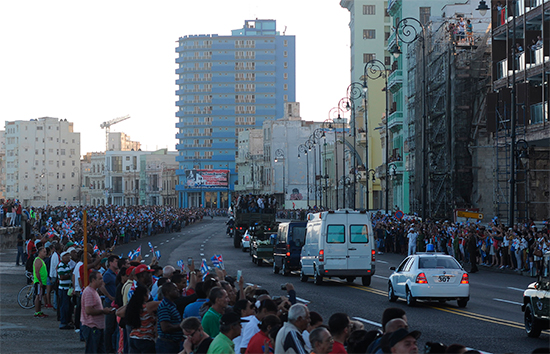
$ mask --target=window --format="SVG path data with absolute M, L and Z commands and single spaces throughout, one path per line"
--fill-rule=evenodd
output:
M 375 9 L 376 9 L 375 5 L 363 5 L 363 15 L 375 15 Z
M 376 30 L 372 29 L 364 29 L 363 32 L 363 39 L 375 39 L 376 35 Z
M 350 242 L 355 243 L 368 243 L 368 232 L 367 225 L 350 225 Z
M 419 10 L 419 18 L 420 22 L 424 25 L 428 23 L 431 15 L 431 7 L 420 7 Z
M 391 64 L 391 57 L 389 56 L 385 56 L 384 61 L 385 65 L 390 66 Z
M 385 32 L 384 36 L 385 40 L 386 45 L 387 43 L 387 42 L 390 36 L 390 32 Z
M 343 225 L 328 225 L 327 230 L 327 242 L 330 243 L 344 243 L 345 241 L 345 226 Z
M 364 53 L 363 56 L 363 62 L 366 63 L 367 63 L 372 60 L 375 59 L 375 54 L 373 53 Z

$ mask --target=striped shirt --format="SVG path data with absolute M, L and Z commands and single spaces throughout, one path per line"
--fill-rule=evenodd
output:
M 57 267 L 57 272 L 59 279 L 59 289 L 64 290 L 69 290 L 72 284 L 72 280 L 70 275 L 73 274 L 69 265 L 62 262 L 60 262 Z M 66 279 L 62 280 L 60 276 L 64 276 L 68 275 L 70 276 Z
M 130 333 L 130 338 L 138 339 L 155 341 L 156 337 L 156 333 L 155 326 L 156 321 L 155 317 L 146 310 L 146 304 L 143 304 L 142 310 L 140 314 L 141 326 L 138 328 L 134 328 Z
M 183 339 L 183 332 L 179 331 L 178 332 L 166 333 L 162 332 L 161 322 L 166 321 L 175 325 L 179 325 L 182 320 L 181 316 L 173 302 L 165 298 L 164 298 L 160 304 L 157 311 L 157 327 L 158 337 L 178 342 Z

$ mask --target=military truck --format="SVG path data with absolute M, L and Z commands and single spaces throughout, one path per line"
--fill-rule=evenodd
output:
M 530 284 L 524 292 L 522 310 L 524 313 L 524 324 L 528 337 L 536 338 L 540 336 L 542 330 L 550 328 L 550 252 L 546 252 L 543 256 L 543 266 L 539 273 L 537 281 Z
M 233 209 L 233 213 L 235 220 L 235 230 L 233 239 L 235 248 L 241 248 L 241 240 L 244 233 L 251 227 L 263 226 L 265 228 L 269 228 L 273 229 L 276 225 L 276 215 L 275 211 L 268 213 L 248 213 L 242 212 L 235 208 Z

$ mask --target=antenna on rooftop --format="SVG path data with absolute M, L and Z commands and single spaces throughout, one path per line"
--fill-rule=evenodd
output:
M 286 35 L 286 31 L 287 27 L 286 25 L 285 28 L 283 32 L 283 35 Z

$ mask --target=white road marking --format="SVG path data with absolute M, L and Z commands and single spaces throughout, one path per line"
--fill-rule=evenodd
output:
M 204 253 L 200 253 L 200 256 L 203 257 L 204 257 Z
M 310 301 L 297 297 L 296 296 L 296 300 L 297 300 L 299 301 L 308 304 L 306 303 L 310 303 Z
M 473 348 L 468 347 L 465 349 L 469 350 L 473 350 L 478 352 L 482 354 L 492 354 L 489 352 L 487 352 Z
M 377 260 L 375 261 L 377 262 L 385 264 L 389 264 L 388 263 L 387 261 Z
M 383 326 L 379 323 L 375 322 L 365 319 L 358 317 L 353 317 L 354 320 L 356 320 L 370 324 L 378 327 L 382 327 Z
M 372 276 L 375 277 L 383 279 L 390 279 L 388 277 L 377 275 Z
M 145 257 L 149 257 L 149 254 L 145 254 Z
M 162 245 L 165 243 L 161 242 L 161 246 Z
M 167 242 L 167 243 L 171 241 L 169 240 L 164 241 Z
M 521 306 L 523 305 L 522 303 L 506 300 L 503 299 L 493 298 L 493 300 L 503 302 Z
M 158 248 L 158 246 L 154 246 L 154 248 Z
M 521 291 L 519 292 L 524 292 L 525 290 L 526 289 L 522 289 L 513 287 L 507 287 L 508 289 L 512 290 Z
M 174 237 L 170 238 L 173 240 L 174 240 Z

